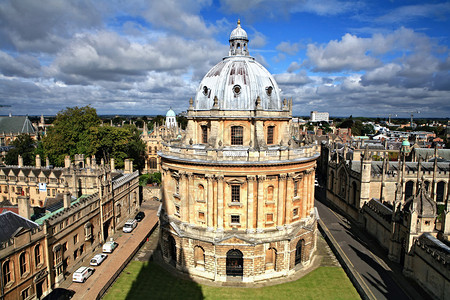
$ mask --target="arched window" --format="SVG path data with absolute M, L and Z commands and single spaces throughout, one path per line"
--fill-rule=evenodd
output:
M 269 145 L 274 143 L 274 132 L 275 126 L 268 126 L 267 129 L 267 144 Z
M 345 171 L 342 169 L 339 174 L 339 194 L 340 196 L 345 198 L 346 194 L 347 177 Z
M 202 142 L 203 144 L 207 144 L 208 142 L 208 129 L 207 125 L 203 125 L 201 126 L 202 136 Z
M 277 252 L 275 248 L 270 248 L 266 250 L 266 270 L 275 270 L 276 268 L 276 258 Z
M 151 158 L 150 157 L 149 162 L 150 169 L 157 169 L 157 159 L 155 158 Z
M 273 186 L 269 186 L 267 189 L 267 200 L 268 202 L 272 202 L 273 200 L 274 187 Z
M 413 192 L 414 182 L 412 181 L 408 181 L 405 185 L 405 200 L 411 197 L 412 195 L 413 197 Z
M 300 181 L 296 180 L 294 182 L 294 197 L 297 197 L 298 195 L 298 186 L 299 182 Z
M 303 254 L 302 252 L 304 248 L 305 241 L 302 239 L 303 240 L 299 240 L 296 246 L 295 259 L 295 265 L 296 265 L 302 262 L 302 258 Z
M 202 268 L 204 268 L 205 264 L 205 252 L 203 248 L 199 246 L 195 246 L 194 249 L 194 263 L 195 267 Z
M 43 260 L 42 262 L 42 256 L 41 247 L 40 245 L 36 245 L 34 250 L 35 262 L 35 266 L 37 267 L 42 264 Z
M 204 190 L 204 186 L 201 184 L 199 184 L 198 187 L 198 192 L 197 190 L 198 195 L 198 199 L 196 200 L 203 201 L 205 200 Z
M 11 273 L 12 266 L 12 262 L 8 260 L 9 261 L 4 262 L 3 267 L 3 283 L 5 286 L 9 283 L 13 281 L 12 272 Z
M 232 126 L 231 129 L 231 145 L 243 145 L 243 127 L 241 126 Z
M 236 249 L 232 249 L 227 252 L 226 261 L 226 272 L 227 276 L 243 276 L 243 256 L 242 252 Z
M 177 260 L 176 245 L 175 239 L 171 236 L 169 236 L 168 239 L 168 253 L 169 257 L 172 261 L 176 263 Z
M 443 202 L 444 200 L 444 196 L 445 182 L 443 181 L 441 181 L 437 183 L 436 194 L 436 201 L 439 202 Z
M 25 252 L 24 252 L 20 254 L 19 259 L 19 263 L 20 275 L 23 276 L 28 272 L 28 267 L 27 256 Z
M 424 184 L 425 191 L 428 193 L 430 193 L 430 182 L 429 181 L 425 181 Z
M 352 184 L 352 195 L 350 204 L 353 205 L 355 205 L 357 201 L 357 186 L 356 182 L 353 181 Z

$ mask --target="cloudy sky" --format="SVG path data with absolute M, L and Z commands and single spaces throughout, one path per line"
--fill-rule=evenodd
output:
M 274 75 L 282 91 L 283 97 L 294 99 L 294 115 L 309 115 L 310 110 L 329 111 L 331 116 L 375 116 L 386 117 L 390 114 L 405 118 L 413 111 L 420 111 L 419 117 L 450 117 L 450 1 L 431 1 L 395 0 L 388 1 L 294 0 L 135 0 L 78 0 L 0 0 L 0 107 L 0 115 L 9 114 L 52 115 L 67 107 L 90 105 L 96 108 L 99 114 L 163 114 L 171 107 L 178 113 L 187 109 L 189 98 L 194 96 L 200 81 L 206 72 L 228 54 L 228 37 L 238 18 L 249 36 L 249 52 Z

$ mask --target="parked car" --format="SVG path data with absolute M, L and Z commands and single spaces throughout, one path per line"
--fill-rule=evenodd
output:
M 90 261 L 90 265 L 94 266 L 98 266 L 107 258 L 107 254 L 98 254 L 94 256 Z
M 113 252 L 115 248 L 117 248 L 118 245 L 119 244 L 113 241 L 109 241 L 105 243 L 102 248 L 103 252 L 110 253 L 112 253 Z
M 135 220 L 138 222 L 143 221 L 141 220 L 145 217 L 145 213 L 143 212 L 137 212 L 139 213 L 135 216 Z
M 80 268 L 76 270 L 73 274 L 73 282 L 84 282 L 94 273 L 95 269 L 91 267 L 80 267 Z
M 131 219 L 127 221 L 126 222 L 123 227 L 123 232 L 126 233 L 132 232 L 137 225 L 137 221 L 135 219 Z

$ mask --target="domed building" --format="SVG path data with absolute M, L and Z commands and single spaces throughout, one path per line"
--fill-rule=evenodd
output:
M 247 34 L 238 23 L 237 28 L 232 31 L 229 41 L 230 45 L 229 55 L 211 69 L 200 83 L 195 98 L 190 100 L 187 116 L 188 121 L 187 128 L 182 139 L 165 142 L 159 155 L 161 159 L 163 194 L 163 205 L 160 212 L 161 244 L 164 260 L 189 275 L 217 281 L 238 280 L 252 282 L 289 275 L 309 264 L 316 248 L 317 216 L 314 206 L 314 182 L 316 163 L 319 153 L 318 145 L 293 138 L 291 130 L 292 101 L 282 100 L 279 87 L 270 73 L 249 54 Z

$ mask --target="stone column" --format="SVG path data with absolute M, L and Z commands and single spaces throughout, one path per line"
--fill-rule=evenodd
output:
M 213 207 L 214 200 L 213 191 L 213 184 L 211 175 L 206 175 L 207 183 L 207 228 L 212 231 L 213 225 L 213 218 L 214 214 Z
M 187 188 L 187 193 L 186 193 L 188 209 L 189 214 L 188 215 L 188 222 L 190 223 L 194 222 L 195 218 L 194 199 L 194 186 L 193 173 L 189 172 L 187 174 L 187 183 L 188 181 Z
M 282 226 L 283 224 L 284 217 L 283 213 L 285 198 L 285 192 L 286 178 L 287 174 L 280 174 L 279 176 L 278 189 L 278 195 L 277 214 L 277 226 Z
M 223 184 L 224 180 L 224 176 L 219 174 L 218 178 L 218 182 L 217 201 L 217 228 L 219 231 L 223 231 L 223 214 L 224 198 L 223 200 L 224 194 L 224 186 Z
M 293 179 L 294 173 L 289 173 L 287 177 L 286 186 L 286 200 L 285 219 L 285 223 L 287 224 L 291 222 L 291 215 L 293 195 Z
M 301 178 L 302 193 L 301 195 L 302 207 L 301 218 L 305 218 L 307 214 L 308 200 L 308 195 L 307 184 L 308 184 L 307 180 L 307 176 L 305 176 L 305 173 L 302 173 Z
M 181 218 L 182 222 L 188 222 L 189 216 L 188 194 L 187 174 L 183 172 L 182 174 L 180 171 L 179 187 L 181 202 Z
M 254 218 L 254 210 L 253 212 L 254 204 L 254 192 L 253 194 L 254 188 L 254 182 L 256 178 L 255 176 L 249 176 L 248 174 L 247 179 L 247 232 L 252 233 L 254 232 L 254 226 L 253 228 Z
M 261 231 L 264 227 L 264 205 L 265 207 L 264 198 L 264 182 L 267 176 L 263 175 L 258 175 L 258 179 L 257 204 L 257 231 Z

